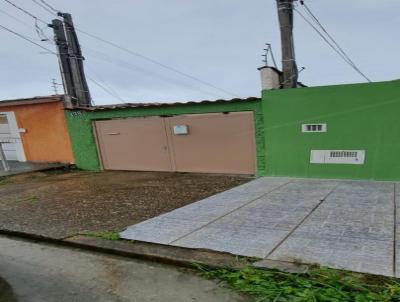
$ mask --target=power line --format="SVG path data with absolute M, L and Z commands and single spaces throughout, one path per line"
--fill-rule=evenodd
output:
M 317 24 L 328 37 L 336 46 L 346 57 L 350 61 L 352 61 L 341 47 L 336 41 L 329 33 L 319 20 L 312 12 L 309 8 L 304 2 L 303 4 L 302 4 L 305 9 L 305 10 L 307 13 Z
M 49 37 L 44 33 L 43 28 L 41 28 L 38 24 L 37 19 L 35 19 L 35 30 L 40 40 L 40 41 L 45 42 L 50 42 L 51 45 L 51 39 L 49 39 Z
M 97 40 L 114 47 L 126 52 L 137 57 L 139 57 L 145 60 L 182 76 L 198 82 L 206 86 L 212 87 L 212 88 L 224 93 L 230 95 L 234 97 L 238 97 L 238 95 L 234 93 L 219 87 L 213 84 L 203 80 L 197 77 L 182 71 L 158 61 L 140 53 L 136 52 L 124 47 L 120 46 L 117 44 L 85 31 L 76 28 L 77 31 Z M 3 0 L 6 2 L 29 16 L 47 25 L 47 22 L 39 18 L 28 11 L 8 0 Z
M 311 26 L 332 49 L 347 63 L 356 71 L 369 82 L 371 82 L 371 81 L 355 64 L 350 62 L 346 56 L 339 50 L 335 47 L 335 45 L 330 42 L 326 36 L 309 20 L 298 10 L 295 7 L 294 10 Z
M 53 15 L 54 15 L 54 12 L 47 7 L 41 3 L 37 2 L 37 0 L 30 0 L 40 7 L 49 13 Z
M 56 9 L 54 7 L 44 0 L 40 0 L 40 2 L 51 10 L 55 13 L 56 13 L 60 12 Z
M 17 5 L 11 1 L 9 0 L 3 0 L 15 8 L 34 19 L 35 23 L 34 27 L 37 34 L 39 38 L 43 41 L 47 41 L 51 43 L 49 38 L 47 37 L 42 28 L 39 27 L 38 22 L 40 22 L 45 25 L 47 26 L 48 24 L 47 22 L 31 13 L 25 9 Z M 34 0 L 31 0 L 34 2 L 39 5 L 41 5 Z
M 47 26 L 47 22 L 39 18 L 28 11 L 20 7 L 8 0 L 3 0 L 5 1 L 11 5 L 34 19 L 34 27 L 36 32 L 38 36 L 41 41 L 50 41 L 50 40 L 46 35 L 43 30 L 38 24 L 39 21 Z M 31 26 L 21 20 L 6 12 L 7 11 L 0 10 L 2 12 L 8 16 L 21 23 L 31 28 Z M 31 0 L 34 1 L 36 4 L 35 0 Z
M 149 70 L 144 69 L 139 66 L 133 64 L 122 60 L 109 57 L 108 55 L 93 49 L 85 48 L 90 52 L 92 57 L 96 59 L 104 61 L 124 69 L 135 72 L 141 72 L 160 79 L 167 82 L 171 83 L 177 86 L 182 87 L 188 88 L 194 91 L 201 92 L 201 93 L 211 95 L 218 98 L 220 96 L 216 94 L 202 89 L 201 89 L 189 84 L 183 83 L 177 80 L 171 79 L 161 75 Z
M 34 42 L 33 39 L 31 39 L 10 29 L 0 24 L 0 29 L 2 29 L 11 33 L 33 44 L 51 53 L 52 54 L 57 55 L 57 53 L 43 46 L 38 43 Z
M 139 57 L 154 64 L 164 68 L 185 77 L 198 82 L 202 84 L 213 88 L 226 94 L 236 97 L 238 97 L 238 95 L 234 93 L 218 87 L 213 84 L 210 83 L 200 79 L 187 73 L 181 71 L 165 64 L 139 53 L 118 45 L 113 42 L 108 41 L 102 38 L 79 29 L 76 30 L 90 37 L 112 46 L 128 53 L 137 57 Z
M 88 69 L 90 73 L 96 76 L 97 80 L 97 81 L 92 78 L 91 79 L 88 75 L 88 79 L 90 80 L 105 91 L 110 95 L 114 97 L 123 103 L 125 103 L 125 100 L 119 96 L 119 95 L 111 86 L 106 84 L 92 69 L 87 66 L 86 65 L 87 71 Z M 101 84 L 97 82 L 102 82 L 102 84 Z
M 0 8 L 0 12 L 9 17 L 13 19 L 21 24 L 25 25 L 25 26 L 30 28 L 31 29 L 32 29 L 32 25 L 27 23 L 24 21 L 23 21 L 16 17 L 1 9 Z
M 113 93 L 113 91 L 106 87 L 105 86 L 105 85 L 100 83 L 94 79 L 89 76 L 87 76 L 87 78 L 104 91 L 111 96 L 119 100 L 120 102 L 125 103 L 127 103 L 117 94 Z
M 42 23 L 47 25 L 48 23 L 34 15 L 28 11 L 12 2 L 8 0 L 3 0 L 6 2 L 22 12 L 31 17 L 35 20 L 37 20 Z
M 326 29 L 315 15 L 305 3 L 303 2 L 302 4 L 305 9 L 305 10 L 309 15 L 318 25 L 336 46 L 339 51 L 345 56 L 350 64 L 366 79 L 370 82 L 372 81 L 357 67 L 357 66 L 339 44 L 333 37 Z
M 356 65 L 343 49 L 335 39 L 329 33 L 319 20 L 312 12 L 309 8 L 304 2 L 303 5 L 305 9 L 306 12 L 322 30 L 327 36 L 335 45 L 340 52 L 345 56 L 349 64 L 353 66 L 356 69 L 369 81 L 370 81 L 359 69 Z
M 313 28 L 313 29 L 317 32 L 332 49 L 336 52 L 348 63 L 347 60 L 335 47 L 319 30 L 316 26 L 315 26 L 300 12 L 296 9 L 293 9 Z

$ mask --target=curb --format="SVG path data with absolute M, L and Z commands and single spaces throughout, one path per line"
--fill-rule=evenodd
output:
M 63 239 L 59 239 L 32 234 L 18 231 L 6 230 L 0 230 L 0 236 L 4 236 L 10 238 L 21 239 L 33 242 L 43 243 L 63 247 L 80 249 L 85 251 L 117 256 L 121 256 L 126 258 L 150 261 L 187 268 L 193 268 L 194 264 L 198 264 L 215 268 L 224 268 L 229 267 L 235 269 L 240 269 L 246 267 L 251 266 L 253 262 L 262 259 L 253 259 L 244 257 L 240 257 L 228 253 L 224 253 L 201 249 L 193 249 L 142 242 L 122 240 L 113 241 L 100 238 L 83 236 L 76 236 Z

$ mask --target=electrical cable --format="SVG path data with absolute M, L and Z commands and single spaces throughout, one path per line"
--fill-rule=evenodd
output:
M 202 84 L 213 88 L 226 94 L 236 97 L 238 97 L 238 95 L 234 93 L 218 87 L 210 83 L 200 79 L 187 73 L 181 71 L 170 66 L 160 62 L 140 53 L 136 52 L 133 51 L 124 47 L 120 46 L 113 42 L 108 41 L 102 38 L 82 30 L 78 29 L 76 29 L 77 31 L 82 33 L 92 38 L 102 42 L 119 49 L 137 57 L 139 57 L 147 61 L 171 71 L 185 77 L 198 82 Z
M 1 9 L 0 8 L 0 12 L 16 21 L 20 23 L 21 24 L 25 25 L 25 26 L 30 28 L 31 29 L 32 29 L 32 25 L 27 23 L 24 21 L 16 17 Z
M 371 81 L 358 67 L 354 65 L 349 61 L 348 60 L 345 55 L 340 52 L 335 46 L 332 42 L 330 42 L 326 36 L 309 20 L 298 10 L 295 8 L 293 9 L 310 25 L 332 49 L 347 63 L 356 71 L 369 82 L 371 82 Z
M 343 60 L 347 63 L 358 73 L 365 79 L 369 82 L 372 82 L 357 66 L 351 59 L 335 39 L 330 35 L 326 29 L 318 19 L 304 3 L 303 5 L 306 9 L 307 14 L 311 17 L 314 22 L 320 27 L 323 33 L 309 20 L 308 20 L 306 16 L 301 13 L 298 9 L 294 8 L 295 11 L 314 29 L 324 40 L 333 50 L 341 56 Z M 323 34 L 325 32 L 326 36 Z M 330 39 L 331 41 L 327 40 Z
M 46 25 L 47 27 L 48 23 L 47 22 L 31 13 L 23 8 L 17 5 L 9 0 L 3 0 L 6 2 L 22 12 L 27 15 L 34 19 L 35 23 L 34 27 L 36 32 L 38 36 L 42 41 L 49 42 L 51 43 L 51 39 L 48 38 L 44 32 L 42 28 L 39 27 L 38 22 L 42 22 L 41 23 Z M 34 0 L 32 0 L 32 1 L 36 3 Z M 18 18 L 13 17 L 16 19 Z
M 41 2 L 47 7 L 55 13 L 56 13 L 60 12 L 56 9 L 54 7 L 44 0 L 40 0 L 40 2 Z
M 36 1 L 38 0 L 30 0 L 40 7 L 49 13 L 53 15 L 54 15 L 54 12 L 52 11 L 48 8 L 42 4 L 38 2 Z
M 50 49 L 43 46 L 38 43 L 34 42 L 33 39 L 27 37 L 12 30 L 0 24 L 0 29 L 2 29 L 11 33 L 33 44 L 53 54 L 58 56 L 58 54 Z
M 97 78 L 97 82 L 99 83 L 96 83 L 96 80 L 93 79 L 93 76 L 92 78 L 88 77 L 88 79 L 95 83 L 96 85 L 100 87 L 110 95 L 114 97 L 123 103 L 126 103 L 124 99 L 120 97 L 118 93 L 109 85 L 104 82 L 92 69 L 87 66 L 86 65 L 86 69 L 93 75 Z M 105 87 L 102 87 L 103 86 Z
M 3 27 L 3 29 L 9 31 L 18 36 L 48 51 L 53 54 L 57 55 L 58 54 L 54 52 L 49 49 L 31 41 L 29 39 L 34 40 L 33 38 L 29 38 L 15 32 L 5 27 Z M 119 64 L 110 59 L 110 60 L 105 59 L 101 58 L 102 59 L 120 67 L 126 68 L 129 66 L 134 66 L 131 64 L 126 62 L 122 62 Z M 38 30 L 41 30 L 37 24 L 36 21 L 40 19 L 33 15 L 27 12 L 35 21 L 35 26 L 36 31 L 40 38 L 42 38 L 41 36 L 41 32 Z M 118 99 L 122 102 L 126 102 L 119 96 L 114 91 L 114 93 L 109 89 L 106 88 L 107 90 L 106 92 L 110 94 L 110 92 L 112 96 Z M 90 80 L 98 86 L 105 90 L 105 88 L 101 86 L 101 84 L 95 80 L 91 78 Z M 157 76 L 156 74 L 145 70 L 142 71 L 155 75 L 153 76 Z M 163 79 L 170 82 L 174 82 L 166 78 Z M 210 94 L 201 90 L 198 90 L 199 92 Z M 179 83 L 176 85 L 181 86 L 186 86 Z M 30 27 L 32 26 L 26 25 Z M 49 41 L 51 44 L 50 40 Z M 135 68 L 138 69 L 140 68 Z
M 206 86 L 212 87 L 214 89 L 234 97 L 238 97 L 238 95 L 232 92 L 226 90 L 222 88 L 220 88 L 213 84 L 196 77 L 165 64 L 140 53 L 136 52 L 124 47 L 120 46 L 117 44 L 85 31 L 76 28 L 77 31 L 86 35 L 92 38 L 102 42 L 119 49 L 137 57 L 139 57 L 147 61 L 171 71 L 175 73 L 190 79 L 198 82 Z M 21 11 L 33 18 L 47 25 L 47 22 L 39 18 L 28 11 L 8 0 L 3 0 L 6 2 Z
M 38 24 L 37 19 L 35 19 L 35 30 L 40 40 L 40 41 L 45 42 L 50 42 L 50 44 L 53 44 L 47 35 L 44 33 L 43 28 L 41 28 Z
M 27 14 L 34 19 L 34 27 L 37 34 L 40 40 L 44 42 L 47 41 L 52 41 L 48 37 L 44 32 L 42 28 L 38 25 L 38 21 L 47 25 L 47 23 L 34 15 L 23 9 L 19 7 L 15 6 L 16 7 L 26 14 Z M 6 15 L 20 23 L 30 28 L 32 28 L 32 26 L 23 21 L 16 17 L 10 14 L 5 11 L 0 9 L 0 13 L 1 12 Z M 9 1 L 4 0 L 8 3 L 14 6 L 10 1 Z
M 126 103 L 125 101 L 116 94 L 113 93 L 109 88 L 105 87 L 105 85 L 100 83 L 91 77 L 89 76 L 87 76 L 88 79 L 103 90 L 104 91 L 111 96 L 119 100 L 120 102 L 125 103 Z
M 4 1 L 11 5 L 22 12 L 36 20 L 37 20 L 42 23 L 47 25 L 48 23 L 34 15 L 28 11 L 19 6 L 15 4 L 9 0 L 2 0 Z
M 328 37 L 336 46 L 339 51 L 345 56 L 350 64 L 361 73 L 363 77 L 367 79 L 370 83 L 372 81 L 363 73 L 361 71 L 354 62 L 333 37 L 322 24 L 320 21 L 306 4 L 303 2 L 302 4 L 305 9 L 307 13 L 316 23 Z
M 132 72 L 140 72 L 156 78 L 160 79 L 164 81 L 175 85 L 179 87 L 184 87 L 194 91 L 201 92 L 202 94 L 206 94 L 215 97 L 219 98 L 220 96 L 212 92 L 207 91 L 186 83 L 182 83 L 181 81 L 165 77 L 155 72 L 146 69 L 140 68 L 142 67 L 136 65 L 119 59 L 111 58 L 107 55 L 101 52 L 86 47 L 86 51 L 88 51 L 94 59 L 96 59 L 104 61 L 114 65 L 120 68 L 122 68 Z
M 329 33 L 316 16 L 312 12 L 309 8 L 304 2 L 303 4 L 302 4 L 305 9 L 305 10 L 307 13 L 317 24 L 328 37 L 336 46 L 346 57 L 349 61 L 350 62 L 355 65 L 346 53 L 342 48 L 337 42 Z

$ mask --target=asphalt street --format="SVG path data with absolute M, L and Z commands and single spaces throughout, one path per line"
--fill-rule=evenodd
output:
M 211 281 L 203 279 L 190 270 L 149 262 L 129 259 L 51 245 L 0 237 L 0 302 L 28 301 L 33 302 L 67 302 L 135 301 L 186 302 L 190 301 L 223 302 L 247 301 L 248 300 L 235 294 Z

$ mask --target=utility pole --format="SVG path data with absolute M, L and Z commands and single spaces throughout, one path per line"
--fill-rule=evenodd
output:
M 64 88 L 65 94 L 65 102 L 67 107 L 73 107 L 76 103 L 77 97 L 75 93 L 74 85 L 68 52 L 68 46 L 65 34 L 64 26 L 62 20 L 54 19 L 49 27 L 53 28 L 54 34 L 54 39 L 57 47 L 60 69 Z
M 295 58 L 295 54 L 293 32 L 293 18 L 294 0 L 276 0 L 277 4 L 280 27 L 282 48 L 282 67 L 283 75 L 282 88 L 296 88 L 298 80 L 298 70 Z
M 62 17 L 63 17 L 68 48 L 68 52 L 72 74 L 76 96 L 77 96 L 79 106 L 86 107 L 91 107 L 91 98 L 88 85 L 86 79 L 83 66 L 83 62 L 85 58 L 83 57 L 82 53 L 71 15 L 67 13 L 57 13 Z

